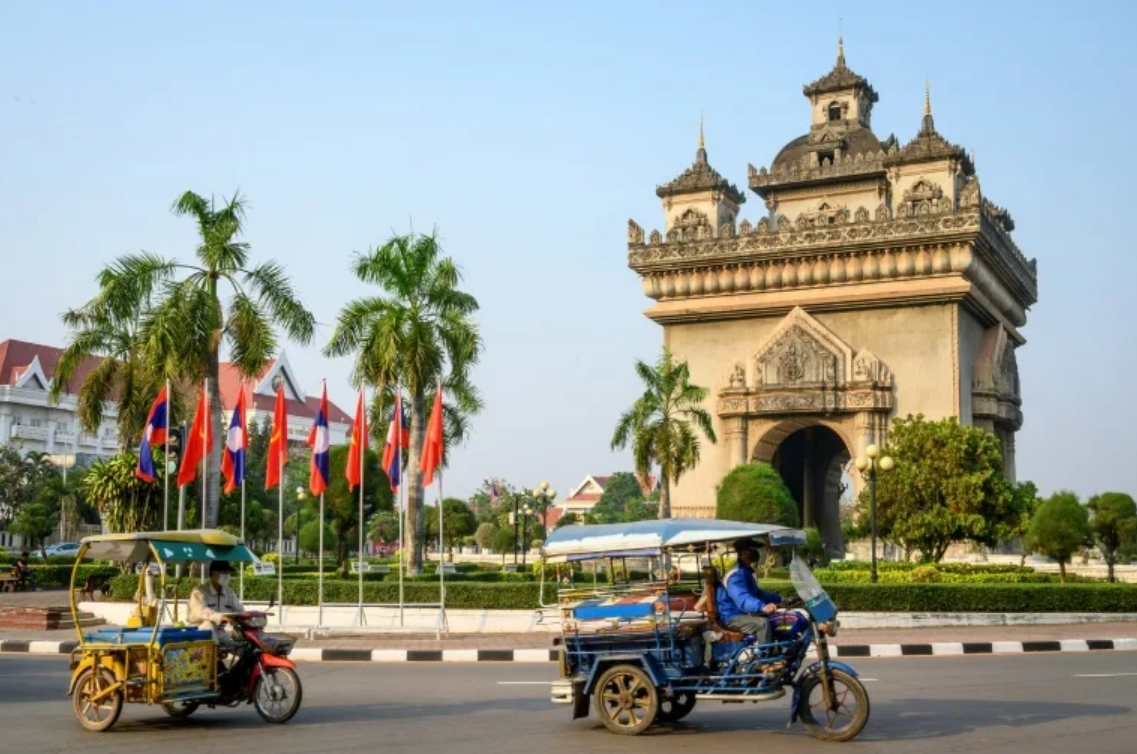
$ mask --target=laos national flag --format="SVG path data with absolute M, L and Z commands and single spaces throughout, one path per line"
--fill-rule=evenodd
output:
M 406 426 L 401 400 L 401 396 L 397 395 L 382 460 L 383 469 L 388 477 L 392 492 L 397 492 L 400 484 L 403 452 L 409 444 L 409 433 Z
M 237 489 L 244 481 L 246 468 L 246 457 L 248 445 L 248 435 L 246 429 L 246 394 L 243 384 L 232 413 L 222 460 L 221 471 L 226 480 L 223 492 L 230 493 Z
M 165 443 L 167 437 L 169 408 L 167 388 L 163 388 L 152 406 L 143 432 L 139 450 L 139 461 L 135 471 L 135 476 L 148 482 L 156 482 L 157 474 L 152 451 L 152 445 Z
M 320 406 L 309 434 L 308 443 L 312 450 L 309 487 L 313 495 L 322 495 L 327 489 L 330 476 L 330 442 L 328 424 L 328 404 L 325 384 L 322 395 Z

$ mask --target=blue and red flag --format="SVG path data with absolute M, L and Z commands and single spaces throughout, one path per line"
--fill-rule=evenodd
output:
M 309 487 L 313 495 L 321 495 L 327 490 L 330 476 L 330 442 L 328 424 L 328 406 L 326 388 L 326 384 L 323 389 L 320 406 L 309 434 L 308 443 L 312 450 Z
M 226 481 L 223 492 L 230 493 L 237 489 L 244 481 L 246 470 L 246 457 L 249 440 L 246 425 L 247 410 L 244 385 L 242 385 L 238 398 L 232 412 L 221 465 L 221 471 Z
M 384 451 L 382 461 L 383 468 L 388 477 L 392 492 L 397 492 L 400 484 L 403 452 L 409 445 L 409 433 L 406 426 L 400 395 L 396 395 L 395 404 Z
M 169 426 L 169 409 L 167 388 L 163 387 L 152 406 L 146 424 L 143 430 L 139 451 L 139 461 L 135 471 L 135 476 L 148 482 L 156 482 L 157 474 L 151 446 L 155 444 L 164 444 L 167 439 L 167 433 Z

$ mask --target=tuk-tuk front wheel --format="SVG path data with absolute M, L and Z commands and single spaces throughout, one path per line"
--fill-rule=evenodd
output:
M 91 667 L 83 671 L 76 682 L 72 698 L 76 719 L 87 731 L 98 732 L 107 730 L 116 723 L 121 713 L 124 699 L 120 688 L 96 701 L 91 701 L 92 697 L 96 697 L 102 691 L 115 683 L 114 675 L 108 669 Z
M 798 712 L 808 732 L 819 740 L 839 742 L 851 740 L 860 733 L 868 721 L 870 708 L 867 692 L 860 681 L 843 670 L 832 667 L 829 671 L 833 681 L 834 705 L 827 704 L 825 692 L 821 678 L 814 673 L 803 680 Z
M 291 719 L 299 709 L 302 699 L 302 687 L 298 674 L 290 668 L 282 667 L 269 667 L 258 677 L 254 690 L 253 700 L 255 709 L 264 721 L 271 723 L 284 723 Z
M 627 735 L 638 735 L 650 727 L 659 713 L 660 695 L 653 682 L 643 669 L 636 665 L 616 665 L 602 673 L 594 691 L 596 712 L 603 723 L 612 732 Z

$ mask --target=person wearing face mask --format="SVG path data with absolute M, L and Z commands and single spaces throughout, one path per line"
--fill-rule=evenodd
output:
M 203 629 L 212 629 L 219 642 L 227 641 L 226 632 L 220 630 L 222 624 L 228 622 L 228 613 L 243 613 L 245 609 L 238 599 L 236 594 L 229 586 L 231 572 L 230 563 L 223 561 L 212 561 L 209 567 L 209 581 L 196 587 L 190 595 L 188 614 L 188 622 L 197 625 Z

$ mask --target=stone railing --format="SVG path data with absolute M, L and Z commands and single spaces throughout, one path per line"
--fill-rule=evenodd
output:
M 748 182 L 751 189 L 757 191 L 764 188 L 794 184 L 832 177 L 846 177 L 860 175 L 884 174 L 885 170 L 884 161 L 888 155 L 882 150 L 875 154 L 838 155 L 819 163 L 810 163 L 808 155 L 799 162 L 770 171 L 765 168 L 757 169 L 752 165 L 748 165 Z
M 11 433 L 11 437 L 40 441 L 46 441 L 48 436 L 48 432 L 47 428 L 27 425 L 21 425 L 17 424 L 12 426 Z
M 71 431 L 57 430 L 55 434 L 55 442 L 57 445 L 70 446 L 74 444 L 76 437 L 75 433 Z
M 97 435 L 88 432 L 80 432 L 79 437 L 79 446 L 95 447 L 98 446 L 100 442 Z

